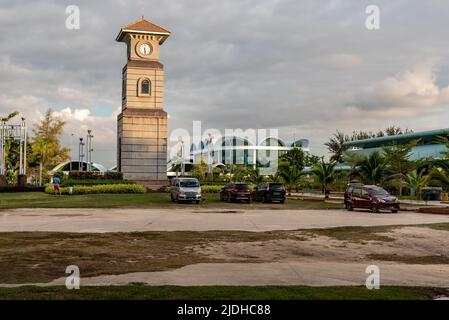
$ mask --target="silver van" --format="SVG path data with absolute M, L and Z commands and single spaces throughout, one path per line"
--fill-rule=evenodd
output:
M 171 192 L 171 199 L 173 202 L 190 201 L 195 201 L 197 204 L 200 203 L 201 197 L 201 189 L 199 180 L 195 178 L 173 178 L 171 181 L 170 194 Z

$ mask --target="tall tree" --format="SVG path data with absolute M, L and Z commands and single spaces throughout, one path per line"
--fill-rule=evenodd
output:
M 329 187 L 333 182 L 335 179 L 335 169 L 336 163 L 337 162 L 333 161 L 326 163 L 323 158 L 320 163 L 319 163 L 313 168 L 312 172 L 315 176 L 317 182 L 320 186 L 324 194 L 326 199 L 329 198 Z
M 339 163 L 343 162 L 343 156 L 344 152 L 349 148 L 345 146 L 344 147 L 344 143 L 350 140 L 348 136 L 342 132 L 338 131 L 328 140 L 330 141 L 324 144 L 326 145 L 328 149 L 331 154 L 331 160 Z
M 410 160 L 411 152 L 412 148 L 419 142 L 416 140 L 406 144 L 399 144 L 395 143 L 388 146 L 383 147 L 382 149 L 385 160 L 386 168 L 385 167 L 386 180 L 399 189 L 399 195 L 402 195 L 402 190 L 404 183 L 405 185 L 407 175 L 414 169 L 414 162 Z
M 367 184 L 371 184 L 375 185 L 380 184 L 383 182 L 386 166 L 385 159 L 377 150 L 368 156 L 362 157 L 356 160 L 354 164 L 355 171 L 355 175 L 361 179 L 363 183 Z
M 48 109 L 40 122 L 34 126 L 33 131 L 35 136 L 32 142 L 33 155 L 40 165 L 40 174 L 42 177 L 42 171 L 50 169 L 56 165 L 69 159 L 69 149 L 61 146 L 60 140 L 65 124 L 63 120 L 55 116 L 52 109 Z
M 426 187 L 430 179 L 430 175 L 424 175 L 423 171 L 422 171 L 418 173 L 414 172 L 407 174 L 406 178 L 406 182 L 407 186 L 415 190 L 418 199 L 421 199 L 422 189 L 422 188 Z
M 291 195 L 291 190 L 299 185 L 301 177 L 303 174 L 301 170 L 300 170 L 295 166 L 283 166 L 279 168 L 279 175 L 286 186 L 287 187 L 288 195 Z
M 293 166 L 297 168 L 297 169 L 301 171 L 304 167 L 304 163 L 305 155 L 302 149 L 300 148 L 294 147 L 279 157 L 280 166 Z

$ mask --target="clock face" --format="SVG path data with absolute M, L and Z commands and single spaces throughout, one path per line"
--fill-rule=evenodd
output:
M 152 48 L 150 44 L 148 43 L 143 43 L 138 46 L 138 50 L 141 56 L 147 56 L 151 54 L 152 50 Z

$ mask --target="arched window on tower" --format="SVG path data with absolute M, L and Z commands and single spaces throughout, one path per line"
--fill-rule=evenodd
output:
M 140 91 L 142 95 L 149 95 L 151 90 L 150 86 L 150 81 L 147 79 L 145 79 L 141 81 L 141 89 Z

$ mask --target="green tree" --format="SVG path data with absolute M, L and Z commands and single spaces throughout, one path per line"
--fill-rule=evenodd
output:
M 406 182 L 407 186 L 415 190 L 418 199 L 421 199 L 421 190 L 428 185 L 430 179 L 430 175 L 425 175 L 422 171 L 418 173 L 416 171 L 411 173 L 407 174 L 406 178 Z
M 200 180 L 203 180 L 205 177 L 208 170 L 208 167 L 206 163 L 202 162 L 200 164 L 196 164 L 192 165 L 192 173 L 191 171 L 192 176 Z
M 328 149 L 331 154 L 331 158 L 330 156 L 331 161 L 334 161 L 338 163 L 342 163 L 343 161 L 343 155 L 345 151 L 349 148 L 345 146 L 344 143 L 350 140 L 348 136 L 342 132 L 341 132 L 337 130 L 337 131 L 329 140 L 325 145 Z
M 284 183 L 287 189 L 288 193 L 288 195 L 291 195 L 291 191 L 293 188 L 297 188 L 300 182 L 301 177 L 303 174 L 301 170 L 300 170 L 295 166 L 283 166 L 279 168 L 279 175 Z
M 304 165 L 307 167 L 312 167 L 319 163 L 321 159 L 321 157 L 312 154 L 308 152 L 305 153 L 304 161 Z
M 316 164 L 312 171 L 315 177 L 317 183 L 320 185 L 321 189 L 325 196 L 325 199 L 329 198 L 329 186 L 334 182 L 335 178 L 335 169 L 336 163 L 337 162 L 333 161 L 326 163 L 323 158 L 320 163 Z
M 356 162 L 354 163 L 355 175 L 361 179 L 363 183 L 375 185 L 380 184 L 384 181 L 386 166 L 385 162 L 385 158 L 376 150 L 367 157 L 366 156 L 355 160 Z
M 70 149 L 61 146 L 60 139 L 64 128 L 65 122 L 59 118 L 54 116 L 52 109 L 48 109 L 46 113 L 39 123 L 34 126 L 33 131 L 35 136 L 32 142 L 32 153 L 34 158 L 34 161 L 39 163 L 40 171 L 40 176 L 42 179 L 42 174 L 44 170 L 47 171 L 56 165 L 69 159 L 69 153 Z
M 433 163 L 433 166 L 430 174 L 431 178 L 441 184 L 446 191 L 449 190 L 449 161 L 444 159 L 445 160 L 438 160 Z
M 385 160 L 386 167 L 385 169 L 386 181 L 393 186 L 397 187 L 399 190 L 399 195 L 402 195 L 402 190 L 403 186 L 406 182 L 406 178 L 409 173 L 414 169 L 414 162 L 410 160 L 411 151 L 414 146 L 419 142 L 416 140 L 406 144 L 399 144 L 395 143 L 391 145 L 383 147 L 382 149 Z
M 250 182 L 254 184 L 258 185 L 264 182 L 265 181 L 265 177 L 264 176 L 260 174 L 260 170 L 257 168 L 250 168 L 252 169 L 248 169 L 249 179 Z
M 301 171 L 304 167 L 305 154 L 304 153 L 302 149 L 297 147 L 294 147 L 288 151 L 284 154 L 279 157 L 279 165 L 281 166 L 285 165 L 286 166 L 293 166 L 297 168 L 297 169 Z

